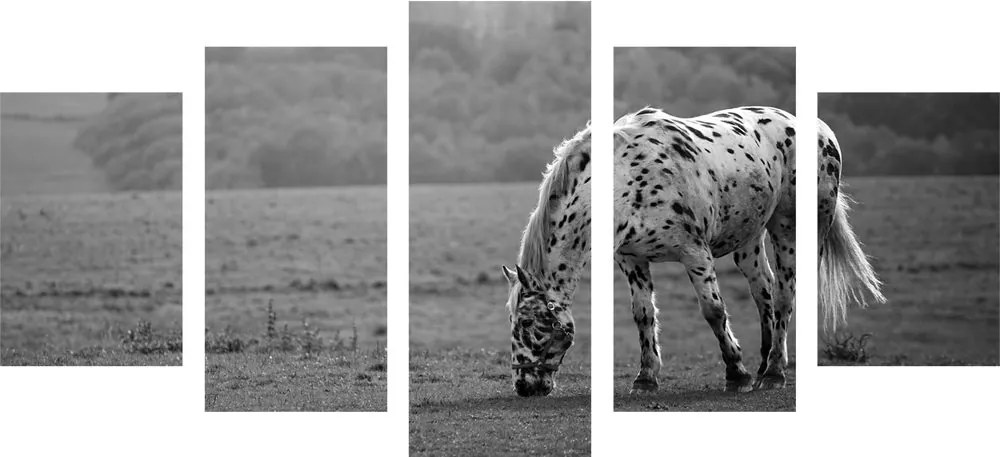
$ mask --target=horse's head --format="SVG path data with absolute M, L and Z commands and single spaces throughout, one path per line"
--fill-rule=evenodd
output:
M 558 369 L 567 350 L 573 345 L 575 330 L 574 320 L 567 303 L 560 303 L 546 285 L 536 277 L 519 266 L 512 270 L 504 266 L 502 270 L 510 285 L 510 291 L 507 305 L 510 315 L 512 339 L 512 356 L 513 384 L 515 392 L 520 396 L 548 395 L 554 387 L 553 375 Z

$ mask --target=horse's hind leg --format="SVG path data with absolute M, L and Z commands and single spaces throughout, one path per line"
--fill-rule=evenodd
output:
M 733 253 L 733 258 L 738 268 L 747 279 L 750 291 L 759 311 L 761 334 L 761 345 L 760 349 L 761 361 L 757 374 L 757 383 L 759 384 L 768 365 L 768 359 L 772 345 L 772 333 L 774 322 L 774 312 L 772 306 L 772 287 L 774 280 L 773 275 L 768 261 L 764 243 L 764 235 L 763 232 L 756 242 L 747 245 Z
M 728 322 L 728 315 L 718 286 L 713 257 L 707 249 L 686 257 L 681 261 L 685 264 L 690 279 L 695 288 L 703 315 L 717 337 L 726 367 L 727 391 L 745 391 L 751 388 L 752 376 L 745 368 L 742 361 L 741 349 L 736 338 L 733 334 Z
M 785 369 L 788 363 L 787 344 L 787 330 L 794 309 L 796 280 L 795 275 L 795 244 L 794 213 L 787 217 L 773 216 L 767 227 L 769 231 L 776 262 L 776 283 L 777 287 L 774 305 L 774 328 L 772 336 L 771 350 L 767 362 L 767 366 L 762 378 L 759 383 L 759 388 L 766 389 L 785 387 Z
M 632 392 L 641 391 L 654 391 L 658 389 L 657 375 L 661 366 L 658 341 L 658 333 L 657 312 L 654 300 L 652 279 L 650 274 L 648 261 L 631 256 L 623 255 L 616 255 L 616 261 L 621 271 L 628 279 L 631 295 L 631 302 L 633 318 L 638 330 L 641 351 L 640 370 L 633 383 Z

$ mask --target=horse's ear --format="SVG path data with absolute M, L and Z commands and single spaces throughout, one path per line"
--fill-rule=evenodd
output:
M 506 265 L 502 265 L 501 267 L 503 275 L 504 275 L 510 285 L 513 285 L 517 280 L 517 273 L 513 270 L 509 269 Z
M 628 141 L 625 134 L 622 130 L 614 129 L 614 151 L 618 151 L 622 145 Z
M 518 281 L 525 290 L 536 290 L 538 289 L 536 281 L 532 275 L 521 268 L 519 264 L 515 266 Z

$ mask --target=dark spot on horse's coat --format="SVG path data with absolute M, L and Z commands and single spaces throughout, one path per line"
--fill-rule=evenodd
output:
M 675 141 L 672 145 L 672 149 L 679 155 L 686 160 L 693 162 L 696 160 L 694 156 L 698 153 L 687 143 L 682 143 L 679 141 Z
M 699 130 L 692 127 L 686 124 L 682 124 L 687 130 L 697 137 L 703 140 L 710 142 L 714 142 L 713 139 L 705 135 Z
M 590 159 L 590 155 L 587 153 L 581 153 L 581 159 L 580 163 L 579 168 L 578 167 L 579 172 L 583 172 L 586 168 L 589 163 Z

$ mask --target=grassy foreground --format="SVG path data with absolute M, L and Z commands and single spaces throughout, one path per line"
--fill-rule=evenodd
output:
M 556 376 L 556 390 L 547 397 L 520 398 L 512 391 L 509 354 L 501 352 L 455 350 L 412 352 L 410 360 L 411 380 L 410 455 L 458 456 L 481 455 L 590 455 L 590 365 L 581 362 L 565 363 Z

